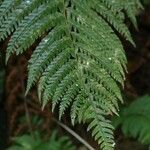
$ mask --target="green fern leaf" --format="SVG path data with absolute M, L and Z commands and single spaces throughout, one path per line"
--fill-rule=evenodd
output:
M 42 149 L 47 150 L 75 150 L 75 147 L 67 136 L 63 136 L 58 138 L 57 131 L 53 131 L 51 136 L 46 142 L 42 141 L 42 140 L 39 133 L 36 132 L 35 134 L 36 136 L 36 140 L 34 139 L 30 136 L 25 134 L 21 136 L 13 138 L 13 145 L 8 148 L 7 150 L 38 150 L 36 149 L 40 150 L 44 150 Z
M 144 96 L 139 98 L 129 105 L 129 107 L 123 109 L 120 113 L 120 117 L 114 118 L 113 123 L 116 128 L 120 125 L 121 125 L 122 130 L 125 135 L 131 137 L 138 138 L 139 141 L 144 144 L 150 144 L 150 115 L 149 117 L 150 109 L 150 96 L 146 95 Z
M 74 1 L 58 0 L 29 0 L 25 1 L 17 0 L 5 0 L 0 2 L 0 41 L 1 41 L 10 36 L 6 56 L 6 62 L 12 54 L 16 53 L 17 55 L 22 53 L 35 43 L 36 39 L 40 39 L 39 45 L 35 49 L 29 61 L 28 70 L 28 77 L 26 95 L 35 83 L 38 83 L 38 91 L 39 99 L 43 107 L 43 109 L 50 99 L 52 102 L 52 110 L 59 105 L 59 113 L 60 119 L 67 109 L 71 108 L 70 116 L 72 124 L 78 121 L 89 121 L 89 129 L 92 129 L 93 133 L 92 134 L 104 150 L 113 149 L 114 145 L 112 127 L 109 120 L 105 119 L 106 115 L 114 113 L 117 114 L 118 108 L 118 102 L 122 100 L 119 84 L 123 85 L 125 77 L 126 65 L 127 61 L 124 53 L 122 44 L 119 38 L 116 34 L 116 30 L 129 41 L 134 44 L 132 38 L 128 29 L 124 22 L 125 16 L 124 11 L 136 26 L 135 15 L 141 7 L 139 1 L 133 2 L 117 0 L 112 1 L 102 0 L 78 0 Z

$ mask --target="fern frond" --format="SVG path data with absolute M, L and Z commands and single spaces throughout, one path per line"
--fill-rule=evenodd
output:
M 56 105 L 60 101 L 63 96 L 65 96 L 66 91 L 69 90 L 70 86 L 75 82 L 76 82 L 77 78 L 77 76 L 76 76 L 74 71 L 71 72 L 66 76 L 64 78 L 58 85 L 58 86 L 53 96 L 52 111 L 53 111 Z M 77 86 L 79 85 L 77 84 L 76 84 Z M 69 66 L 72 67 L 74 66 Z M 71 69 L 66 69 L 69 70 Z
M 94 9 L 96 9 L 96 11 L 100 13 L 103 17 L 105 19 L 120 33 L 129 41 L 133 44 L 134 44 L 134 43 L 131 36 L 129 31 L 127 27 L 124 23 L 122 19 L 123 18 L 119 16 L 120 14 L 119 15 L 120 11 L 117 15 L 114 11 L 113 9 L 113 11 L 105 6 L 104 4 L 97 1 L 93 1 L 95 0 L 91 1 L 94 3 Z M 113 8 L 114 4 L 112 3 L 112 4 L 108 4 L 109 3 L 110 3 L 112 2 L 107 2 L 107 3 L 107 5 L 111 5 L 109 7 Z
M 71 114 L 70 112 L 71 120 L 71 121 L 74 126 L 76 119 L 77 121 L 77 118 L 80 112 L 80 108 L 81 110 L 83 105 L 84 99 L 85 101 L 84 95 L 85 94 L 81 93 L 79 94 L 78 94 L 74 100 L 74 101 L 71 107 L 71 112 L 70 110 Z M 77 84 L 76 86 L 78 86 Z
M 104 150 L 113 149 L 114 145 L 112 127 L 110 124 L 109 120 L 105 119 L 106 115 L 114 113 L 117 114 L 118 106 L 118 101 L 122 102 L 122 98 L 119 85 L 123 85 L 125 77 L 126 65 L 127 61 L 124 53 L 122 44 L 119 38 L 116 34 L 116 30 L 129 41 L 134 44 L 128 28 L 124 23 L 125 15 L 124 11 L 135 25 L 135 13 L 141 8 L 139 2 L 137 1 L 131 4 L 128 0 L 123 1 L 119 0 L 110 1 L 106 0 L 77 0 L 73 1 L 59 0 L 34 0 L 30 1 L 12 0 L 4 0 L 0 5 L 0 41 L 1 41 L 10 36 L 6 56 L 6 62 L 12 53 L 20 54 L 33 45 L 36 40 L 40 39 L 39 45 L 35 49 L 29 61 L 28 70 L 27 93 L 35 83 L 38 83 L 38 95 L 43 108 L 50 99 L 52 102 L 52 111 L 58 104 L 59 108 L 59 116 L 62 117 L 66 110 L 71 107 L 71 112 L 70 112 L 72 124 L 73 124 L 77 121 L 86 121 L 91 122 L 88 128 L 93 130 L 93 134 L 92 134 Z M 130 6 L 127 10 L 126 2 Z M 130 11 L 132 7 L 134 10 Z
M 48 101 L 53 95 L 55 96 L 54 94 L 56 90 L 56 89 L 59 85 L 59 84 L 64 78 L 68 72 L 68 71 L 72 71 L 71 70 L 72 68 L 69 70 L 70 67 L 71 67 L 70 64 L 67 64 L 67 67 L 66 65 L 61 68 L 50 78 L 49 79 L 47 82 L 47 84 L 43 93 L 43 98 L 42 96 L 43 102 L 43 106 L 45 106 L 45 105 Z M 53 100 L 55 100 L 54 98 Z M 57 100 L 59 100 L 58 98 Z
M 51 74 L 51 72 L 49 72 L 49 69 L 53 64 L 54 64 L 54 71 L 56 71 L 57 67 L 56 69 L 57 65 L 56 67 L 55 64 L 56 60 L 58 62 L 60 58 L 59 57 L 61 57 L 65 55 L 66 54 L 62 55 L 63 54 L 62 50 L 68 46 L 69 41 L 70 40 L 66 37 L 62 39 L 57 41 L 51 42 L 53 43 L 46 41 L 50 44 L 51 43 L 51 45 L 46 45 L 48 46 L 46 47 L 42 47 L 45 48 L 43 52 L 43 49 L 37 49 L 38 53 L 36 51 L 35 49 L 35 53 L 40 56 L 36 60 L 36 54 L 35 55 L 35 57 L 33 57 L 32 57 L 30 62 L 31 62 L 33 58 L 35 60 L 34 62 L 36 63 L 29 64 L 29 76 L 27 90 L 28 91 L 35 82 L 41 75 L 44 70 L 44 68 L 45 70 L 48 64 L 50 67 L 49 66 L 48 70 L 45 72 L 45 76 L 41 77 L 43 78 L 46 77 L 47 74 Z M 61 53 L 60 56 L 58 57 L 55 56 L 58 54 Z M 39 81 L 42 82 L 43 87 L 44 85 L 44 81 Z M 55 61 L 50 64 L 50 65 L 49 64 L 49 62 L 52 62 L 50 61 Z M 39 53 L 39 50 L 42 51 L 40 52 Z M 41 55 L 39 55 L 39 54 L 41 53 Z M 43 79 L 42 79 L 40 80 L 45 80 Z M 44 42 L 45 44 L 45 39 Z M 42 59 L 39 58 L 41 58 L 42 56 Z M 33 55 L 34 56 L 34 52 Z
M 31 13 L 35 8 L 39 8 L 37 7 L 42 4 L 45 1 L 41 0 L 37 1 L 38 0 L 35 0 L 31 1 L 22 1 L 19 6 L 18 4 L 16 8 L 17 9 L 11 10 L 13 12 L 11 13 L 7 16 L 2 24 L 1 26 L 0 24 L 0 39 L 2 40 L 4 39 L 14 31 L 15 31 L 16 28 L 17 30 L 18 25 L 25 16 L 29 15 L 29 13 Z
M 139 12 L 140 9 L 143 9 L 143 7 L 140 2 L 139 0 L 135 0 L 135 2 L 128 0 L 127 0 L 123 3 L 126 3 L 126 5 L 124 5 L 124 10 L 126 11 L 127 15 L 135 27 L 138 28 L 137 25 L 136 17 L 135 17 Z
M 47 31 L 51 29 L 55 24 L 57 22 L 60 20 L 61 20 L 61 15 L 58 13 L 54 13 L 53 16 L 47 17 L 49 16 L 48 12 L 51 11 L 51 7 L 46 9 L 44 5 L 42 6 L 41 4 L 41 7 L 40 7 L 24 19 L 20 24 L 17 29 L 12 36 L 8 45 L 7 53 L 6 58 L 6 62 L 9 57 L 14 51 L 16 49 L 17 49 L 16 54 L 20 54 L 21 53 L 28 48 L 34 43 L 36 39 Z
M 62 101 L 60 103 L 59 116 L 60 120 L 62 116 L 63 115 L 65 110 L 70 106 L 71 100 L 72 102 L 74 98 L 78 95 L 79 89 L 78 84 L 77 83 L 79 82 L 75 82 L 72 86 L 71 84 L 71 88 L 70 86 L 69 88 L 66 92 L 63 98 L 62 97 Z
M 146 95 L 140 98 L 139 98 L 129 105 L 129 107 L 123 109 L 120 113 L 120 117 L 114 118 L 113 123 L 115 127 L 117 127 L 121 125 L 122 130 L 125 135 L 131 137 L 138 138 L 139 141 L 144 144 L 150 144 L 150 115 L 149 117 L 150 111 L 150 96 Z
M 39 133 L 36 132 L 35 134 L 36 136 L 36 140 L 35 140 L 29 135 L 24 134 L 24 135 L 17 137 L 13 138 L 13 145 L 6 150 L 10 150 L 37 150 L 38 147 L 38 150 L 44 150 L 42 149 L 49 150 L 75 150 L 75 147 L 67 136 L 63 136 L 58 138 L 57 131 L 53 131 L 51 136 L 46 142 L 42 141 L 42 140 Z
M 89 125 L 87 130 L 91 130 L 92 128 L 92 135 L 98 142 L 101 146 L 101 149 L 107 150 L 107 149 L 111 150 L 115 146 L 114 141 L 113 132 L 113 128 L 110 124 L 110 121 L 105 119 L 103 116 L 104 114 L 105 116 L 105 112 L 99 107 L 99 103 L 93 100 L 91 102 L 92 96 L 91 99 L 87 100 L 89 101 L 89 105 L 90 105 L 88 110 L 84 115 L 84 117 L 87 117 L 87 119 L 92 119 L 92 121 Z M 92 117 L 95 116 L 97 117 Z
M 0 15 L 1 13 L 0 18 L 0 27 L 2 25 L 4 21 L 8 16 L 16 7 L 18 5 L 21 3 L 21 0 L 11 0 L 13 1 L 8 0 L 4 0 L 1 5 L 0 10 Z

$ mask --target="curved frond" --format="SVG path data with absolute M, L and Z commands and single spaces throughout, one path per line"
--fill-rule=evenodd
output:
M 36 47 L 29 61 L 28 70 L 28 77 L 26 95 L 35 83 L 38 83 L 38 95 L 43 107 L 51 100 L 52 104 L 52 111 L 57 105 L 59 108 L 59 113 L 60 119 L 67 109 L 71 108 L 70 114 L 72 124 L 78 121 L 85 121 L 89 122 L 89 129 L 93 130 L 92 134 L 101 146 L 102 150 L 110 150 L 114 148 L 113 132 L 113 128 L 110 124 L 110 121 L 106 119 L 107 115 L 117 114 L 118 109 L 118 102 L 122 100 L 121 92 L 119 87 L 123 84 L 125 78 L 126 66 L 127 61 L 125 55 L 122 44 L 117 34 L 121 34 L 127 40 L 134 44 L 128 28 L 124 22 L 126 14 L 136 27 L 136 21 L 135 16 L 141 7 L 141 5 L 138 0 L 132 2 L 128 0 L 116 0 L 112 1 L 104 0 L 74 0 L 70 1 L 64 0 L 9 0 L 0 1 L 0 41 L 3 41 L 5 38 L 10 37 L 6 54 L 6 62 L 12 54 L 21 54 L 31 46 L 39 39 L 39 43 Z
M 144 97 L 139 98 L 132 103 L 128 107 L 123 109 L 120 113 L 120 117 L 114 118 L 113 123 L 115 127 L 117 127 L 121 125 L 122 130 L 125 135 L 131 137 L 138 138 L 139 141 L 144 144 L 149 144 L 150 142 L 150 115 L 149 117 L 150 111 L 150 96 L 148 95 L 142 96 Z

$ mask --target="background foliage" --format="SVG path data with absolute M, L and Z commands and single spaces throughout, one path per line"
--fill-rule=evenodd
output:
M 13 142 L 17 145 L 15 145 L 7 149 L 8 150 L 75 150 L 75 148 L 72 144 L 68 137 L 65 136 L 61 137 L 58 138 L 57 136 L 57 132 L 55 131 L 54 130 L 50 138 L 45 142 L 41 140 L 40 135 L 38 132 L 34 133 L 35 137 L 35 139 L 29 135 L 26 135 L 26 134 L 19 137 L 17 137 L 13 138 Z
M 126 108 L 122 109 L 120 113 L 120 117 L 115 118 L 113 121 L 113 123 L 116 128 L 120 125 L 123 132 L 126 136 L 137 138 L 140 139 L 138 140 L 144 144 L 150 144 L 150 118 L 149 114 L 150 108 L 150 96 L 148 95 L 142 96 L 144 97 L 139 98 L 131 104 Z

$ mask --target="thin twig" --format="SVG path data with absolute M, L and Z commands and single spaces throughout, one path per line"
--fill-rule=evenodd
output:
M 33 139 L 35 139 L 34 132 L 33 132 L 31 120 L 29 110 L 28 111 L 27 99 L 25 95 L 25 87 L 24 82 L 22 78 L 23 78 L 23 75 L 21 74 L 20 77 L 21 86 L 23 95 L 24 104 L 26 116 L 26 118 L 28 125 L 29 130 L 31 135 Z M 22 73 L 19 63 L 18 64 L 18 68 L 19 72 Z
M 69 133 L 73 136 L 78 140 L 90 150 L 96 150 L 90 145 L 88 145 L 90 144 L 86 142 L 88 141 L 86 141 L 80 136 L 67 126 L 54 118 L 53 117 L 54 122 L 55 122 L 63 128 Z

